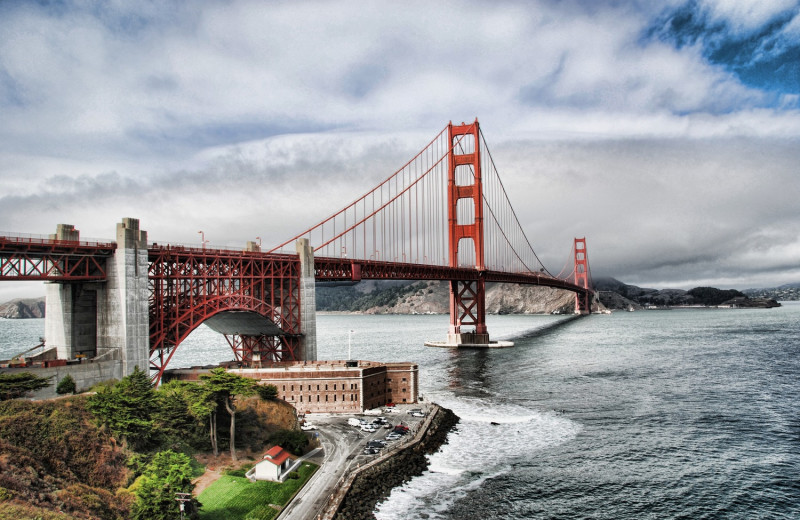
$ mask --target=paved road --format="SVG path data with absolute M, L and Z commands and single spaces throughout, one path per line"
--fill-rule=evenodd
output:
M 375 418 L 367 416 L 310 414 L 305 418 L 318 427 L 317 432 L 323 448 L 324 456 L 321 467 L 280 514 L 276 520 L 309 520 L 317 518 L 327 504 L 337 486 L 351 466 L 363 464 L 379 455 L 363 455 L 364 447 L 369 440 L 383 439 L 389 431 L 382 428 L 374 433 L 367 433 L 347 424 L 347 419 L 351 417 L 362 417 L 369 420 Z M 412 417 L 405 412 L 411 408 L 428 408 L 420 404 L 413 405 L 397 405 L 398 413 L 384 415 L 393 424 L 403 423 L 415 432 L 423 419 Z

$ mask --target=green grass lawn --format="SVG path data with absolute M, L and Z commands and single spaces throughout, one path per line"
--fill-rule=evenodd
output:
M 278 514 L 278 510 L 271 508 L 270 503 L 283 507 L 319 467 L 314 464 L 305 461 L 298 470 L 300 478 L 296 479 L 288 479 L 282 483 L 266 481 L 251 482 L 246 478 L 230 475 L 224 475 L 201 493 L 198 498 L 202 505 L 200 516 L 201 520 L 271 520 Z

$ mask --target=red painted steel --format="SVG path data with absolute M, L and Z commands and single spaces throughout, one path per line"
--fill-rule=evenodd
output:
M 586 313 L 590 312 L 591 300 L 591 295 L 589 291 L 588 266 L 586 243 L 585 237 L 574 239 L 574 283 L 585 290 L 581 292 L 576 292 L 576 311 L 580 313 Z
M 490 282 L 532 284 L 575 291 L 577 312 L 589 312 L 592 295 L 585 238 L 574 239 L 574 267 L 569 280 L 552 276 L 543 268 L 520 226 L 482 137 L 477 119 L 472 124 L 450 125 L 401 169 L 352 204 L 299 236 L 318 234 L 322 240 L 316 244 L 315 273 L 317 281 L 358 281 L 365 279 L 441 280 L 450 282 L 450 333 L 460 333 L 462 325 L 474 327 L 477 334 L 487 334 L 485 319 L 485 283 Z M 181 342 L 204 321 L 225 311 L 251 311 L 269 319 L 283 331 L 279 336 L 226 335 L 238 363 L 247 364 L 298 359 L 301 331 L 299 278 L 301 264 L 297 255 L 152 245 L 149 249 L 150 319 L 150 361 L 158 380 Z M 106 259 L 113 254 L 117 244 L 0 236 L 0 280 L 37 280 L 75 282 L 106 279 Z
M 116 243 L 106 243 L 79 241 L 55 240 L 43 238 L 0 236 L 0 281 L 9 280 L 17 280 L 21 281 L 32 280 L 63 282 L 96 281 L 106 280 L 106 259 L 111 256 L 116 248 Z
M 284 333 L 278 337 L 248 336 L 229 338 L 237 359 L 245 364 L 251 362 L 255 353 L 265 361 L 297 361 L 301 322 L 299 289 L 300 263 L 298 256 L 211 249 L 200 249 L 152 245 L 149 249 L 150 273 L 150 338 L 151 368 L 156 371 L 155 380 L 159 380 L 179 344 L 204 321 L 217 314 L 229 311 L 250 311 L 271 319 Z
M 471 125 L 448 125 L 449 146 L 448 157 L 448 239 L 450 267 L 459 267 L 459 252 L 462 245 L 471 241 L 474 251 L 475 270 L 479 273 L 485 270 L 484 257 L 483 200 L 480 149 L 480 132 L 477 118 Z M 450 320 L 449 333 L 460 334 L 462 326 L 474 326 L 476 334 L 488 334 L 485 318 L 485 280 L 480 274 L 477 280 L 450 280 Z M 458 208 L 460 199 L 471 201 L 472 208 L 467 207 L 467 212 L 472 214 L 473 218 L 471 222 L 459 222 L 459 213 Z M 471 184 L 459 184 L 457 177 L 457 170 L 460 166 L 469 168 L 471 176 L 461 176 L 472 180 Z

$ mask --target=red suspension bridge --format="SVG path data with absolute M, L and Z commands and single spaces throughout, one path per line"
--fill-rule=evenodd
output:
M 125 219 L 118 226 L 116 243 L 82 243 L 70 225 L 49 238 L 0 235 L 0 280 L 42 280 L 56 282 L 57 291 L 48 294 L 48 321 L 61 320 L 46 331 L 48 343 L 58 348 L 59 357 L 69 357 L 82 348 L 97 357 L 121 341 L 127 345 L 122 354 L 124 372 L 148 362 L 158 380 L 181 342 L 203 322 L 226 335 L 238 361 L 246 366 L 262 361 L 312 360 L 316 358 L 313 289 L 315 281 L 358 281 L 366 279 L 442 280 L 450 284 L 449 344 L 490 344 L 485 317 L 485 289 L 487 281 L 556 287 L 574 292 L 576 313 L 590 313 L 593 294 L 585 238 L 574 239 L 569 267 L 554 275 L 543 266 L 520 224 L 476 120 L 471 124 L 449 125 L 401 169 L 332 216 L 265 253 L 253 242 L 243 251 L 149 244 L 136 219 Z M 74 321 L 79 313 L 93 312 L 97 326 L 93 333 L 75 333 Z

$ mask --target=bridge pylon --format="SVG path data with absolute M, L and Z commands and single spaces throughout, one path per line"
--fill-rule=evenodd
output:
M 591 292 L 589 287 L 588 274 L 588 263 L 586 243 L 585 237 L 574 239 L 574 283 L 587 290 L 583 293 L 576 293 L 576 314 L 589 314 L 591 311 Z
M 477 118 L 472 124 L 448 125 L 448 186 L 447 191 L 449 261 L 450 267 L 463 267 L 459 253 L 464 253 L 464 258 L 474 259 L 474 268 L 480 272 L 485 271 L 484 250 L 483 187 L 481 165 L 479 124 Z M 476 280 L 450 280 L 450 319 L 447 346 L 476 345 L 489 346 L 490 341 L 485 318 L 485 278 L 481 276 Z M 463 329 L 472 326 L 471 330 Z

